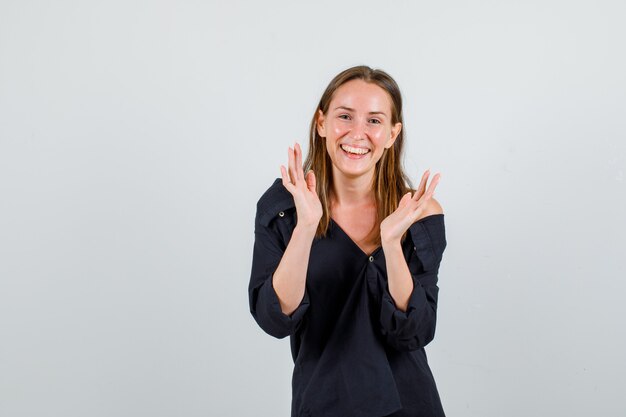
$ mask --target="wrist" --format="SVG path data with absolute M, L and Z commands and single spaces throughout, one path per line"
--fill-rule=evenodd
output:
M 381 237 L 381 247 L 382 245 L 384 251 L 387 252 L 396 250 L 398 251 L 402 251 L 402 246 L 400 240 L 401 239 L 382 239 Z
M 311 238 L 315 236 L 319 222 L 316 224 L 303 224 L 298 222 L 295 227 L 294 229 L 294 233 L 301 234 L 305 236 L 310 236 Z

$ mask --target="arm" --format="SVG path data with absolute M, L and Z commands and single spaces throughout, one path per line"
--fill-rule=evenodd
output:
M 413 350 L 421 348 L 430 342 L 434 336 L 438 288 L 436 284 L 439 264 L 445 245 L 445 232 L 443 222 L 443 211 L 440 204 L 432 197 L 441 175 L 436 173 L 427 191 L 426 186 L 429 174 L 427 169 L 413 197 L 409 192 L 401 198 L 397 209 L 381 222 L 381 240 L 386 261 L 387 273 L 382 285 L 381 326 L 381 331 L 388 344 L 400 350 Z M 414 244 L 414 253 L 407 252 L 402 246 L 402 235 L 409 231 Z
M 322 207 L 316 192 L 316 183 L 314 174 L 310 172 L 305 176 L 302 166 L 302 154 L 299 144 L 296 143 L 294 149 L 289 148 L 288 156 L 289 160 L 288 168 L 290 173 L 281 165 L 281 172 L 283 185 L 292 195 L 297 212 L 298 221 L 288 246 L 276 271 L 273 276 L 273 286 L 279 299 L 282 311 L 286 314 L 291 314 L 300 303 L 304 295 L 305 289 L 306 275 L 311 247 L 322 213 Z
M 402 250 L 402 246 L 399 239 L 393 239 L 389 241 L 382 240 L 382 244 L 385 255 L 389 290 L 398 309 L 404 312 L 407 308 L 409 299 L 414 288 L 414 284 L 405 258 Z M 422 212 L 420 220 L 435 214 L 443 214 L 443 210 L 438 201 L 431 197 L 424 204 L 424 208 Z
M 388 279 L 388 289 L 391 296 L 397 309 L 405 313 L 408 306 L 409 300 L 414 288 L 414 283 L 402 250 L 402 245 L 398 242 L 393 244 L 389 244 L 383 247 L 386 263 L 386 267 Z
M 316 229 L 313 230 L 296 226 L 280 263 L 273 275 L 273 286 L 279 300 L 281 309 L 284 314 L 289 315 L 293 313 L 301 303 L 305 293 L 305 285 L 311 247 Z
M 439 267 L 446 245 L 444 218 L 442 214 L 427 217 L 415 223 L 409 230 L 414 246 L 405 260 L 404 255 L 400 255 L 410 275 L 411 283 L 413 287 L 407 300 L 405 309 L 398 308 L 391 291 L 393 287 L 389 276 L 389 289 L 383 284 L 382 300 L 380 318 L 381 331 L 387 343 L 394 348 L 407 351 L 414 350 L 424 347 L 434 338 L 436 323 L 436 317 L 438 294 L 439 289 L 437 285 Z
M 284 190 L 290 193 L 297 212 L 286 217 L 283 213 L 272 222 L 261 221 L 258 206 L 255 227 L 255 241 L 253 259 L 253 267 L 249 290 L 251 312 L 258 323 L 266 332 L 276 337 L 281 338 L 294 333 L 308 307 L 309 303 L 305 285 L 311 247 L 322 213 L 322 207 L 316 192 L 315 174 L 311 171 L 304 175 L 302 165 L 302 152 L 298 143 L 294 148 L 288 150 L 288 171 L 281 165 L 282 183 Z M 298 219 L 294 228 L 294 218 Z M 288 242 L 286 249 L 283 242 Z M 288 236 L 282 240 L 280 236 Z
M 308 295 L 305 289 L 305 283 L 308 261 L 312 240 L 308 235 L 295 228 L 286 248 L 282 236 L 287 234 L 290 227 L 288 218 L 278 217 L 269 225 L 263 225 L 258 214 L 255 223 L 255 239 L 253 253 L 252 269 L 249 287 L 249 301 L 251 314 L 262 329 L 267 333 L 278 338 L 282 338 L 294 333 L 302 320 L 309 305 Z M 306 258 L 306 262 L 302 262 L 301 256 Z

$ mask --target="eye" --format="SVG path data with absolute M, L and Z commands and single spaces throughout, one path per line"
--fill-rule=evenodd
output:
M 341 119 L 345 120 L 349 120 L 349 117 L 351 117 L 347 114 L 340 114 L 338 117 Z
M 379 124 L 382 122 L 378 119 L 370 119 L 370 123 L 371 122 L 375 124 Z

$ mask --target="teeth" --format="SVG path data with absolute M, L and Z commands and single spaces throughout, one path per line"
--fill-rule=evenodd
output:
M 347 145 L 341 145 L 341 148 L 347 152 L 360 155 L 365 154 L 369 152 L 369 149 L 359 148 L 352 147 Z

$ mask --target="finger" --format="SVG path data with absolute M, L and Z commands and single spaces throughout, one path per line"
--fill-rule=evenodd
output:
M 307 173 L 306 180 L 307 186 L 310 191 L 314 193 L 316 193 L 316 180 L 314 172 L 311 170 Z
M 414 195 L 413 194 L 413 199 L 414 201 L 418 201 L 421 196 L 423 195 L 424 191 L 426 188 L 426 184 L 430 173 L 430 169 L 427 169 L 423 174 L 417 189 Z
M 438 172 L 433 178 L 428 188 L 428 189 L 423 195 L 417 202 L 418 207 L 419 206 L 427 202 L 434 194 L 435 189 L 438 183 L 440 178 L 440 174 Z
M 283 187 L 284 186 L 289 190 L 291 190 L 291 188 L 289 188 L 293 186 L 289 180 L 286 168 L 282 165 L 280 167 L 281 174 Z
M 296 179 L 297 181 L 297 175 L 295 169 L 295 156 L 294 151 L 290 146 L 288 149 L 288 159 L 289 167 L 288 171 L 290 175 L 291 179 L 291 183 L 295 185 L 297 184 Z
M 402 208 L 405 207 L 411 198 L 411 192 L 409 191 L 402 197 L 399 203 L 398 208 Z
M 427 195 L 428 193 L 431 197 L 434 193 L 435 189 L 439 182 L 441 176 L 440 173 L 437 173 L 433 178 L 428 188 Z
M 298 177 L 300 180 L 304 179 L 304 175 L 302 161 L 302 151 L 300 145 L 296 142 L 294 151 L 296 152 L 296 170 Z

